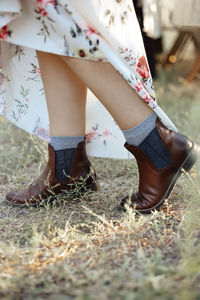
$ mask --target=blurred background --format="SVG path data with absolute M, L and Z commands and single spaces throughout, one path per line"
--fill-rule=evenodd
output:
M 187 60 L 188 64 L 188 68 L 184 74 L 180 74 L 189 82 L 190 82 L 199 77 L 200 67 L 200 0 L 181 0 L 183 1 L 173 0 L 169 1 L 165 0 L 133 0 L 133 2 L 141 29 L 152 75 L 155 79 L 158 71 L 156 67 L 157 64 L 161 65 L 165 68 L 169 68 L 173 64 L 182 62 L 183 60 Z

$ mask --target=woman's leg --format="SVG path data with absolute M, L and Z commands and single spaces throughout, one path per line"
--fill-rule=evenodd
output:
M 6 197 L 7 201 L 22 205 L 27 204 L 34 204 L 49 197 L 55 196 L 63 192 L 63 190 L 70 190 L 79 188 L 84 191 L 91 190 L 97 191 L 99 189 L 95 173 L 91 166 L 86 154 L 84 137 L 85 133 L 85 110 L 87 89 L 85 85 L 67 65 L 63 61 L 60 57 L 55 55 L 37 51 L 45 92 L 50 122 L 50 127 L 51 141 L 49 147 L 49 159 L 46 168 L 35 182 L 22 191 L 8 193 Z
M 121 128 L 128 143 L 132 143 L 135 145 L 139 145 L 148 135 L 152 130 L 155 127 L 156 115 L 152 110 L 138 95 L 133 89 L 114 67 L 109 63 L 94 62 L 86 60 L 67 57 L 63 57 L 63 59 L 79 77 L 90 89 L 107 109 L 111 114 Z
M 136 93 L 120 74 L 114 68 L 110 63 L 103 63 L 90 61 L 86 60 L 67 57 L 62 57 L 67 64 L 85 84 L 97 97 L 112 115 L 120 127 L 121 129 L 125 130 L 137 125 L 147 118 L 152 112 L 151 108 L 146 105 L 144 101 L 141 101 L 140 97 Z
M 63 63 L 62 59 L 58 56 L 53 54 L 42 52 L 37 51 L 38 58 L 43 82 L 44 86 L 48 110 L 50 123 L 50 132 L 51 136 L 76 136 L 85 134 L 85 112 L 87 89 L 86 85 L 83 83 L 67 65 Z
M 155 126 L 156 114 L 152 112 L 152 110 L 137 94 L 133 89 L 114 67 L 109 63 L 104 63 L 66 57 L 63 57 L 63 59 L 79 77 L 90 89 L 107 109 L 111 114 L 122 130 L 127 141 L 136 145 L 139 145 Z

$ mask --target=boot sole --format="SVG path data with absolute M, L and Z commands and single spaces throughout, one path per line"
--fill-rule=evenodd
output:
M 144 214 L 150 214 L 153 210 L 157 210 L 163 205 L 165 200 L 169 197 L 176 183 L 176 182 L 181 175 L 186 172 L 187 173 L 191 170 L 193 166 L 197 161 L 200 156 L 200 150 L 199 146 L 193 143 L 193 144 L 189 153 L 185 160 L 175 175 L 170 184 L 164 196 L 161 201 L 154 206 L 148 209 L 144 209 L 138 210 L 135 211 Z
M 5 197 L 4 201 L 8 204 L 17 207 L 36 207 L 41 206 L 48 202 L 51 203 L 55 200 L 56 200 L 56 196 L 66 196 L 66 193 L 64 192 L 54 196 L 49 196 L 48 198 L 44 199 L 41 200 L 41 202 L 31 203 L 26 203 L 20 204 L 16 202 L 8 200 Z M 85 186 L 82 190 L 81 189 L 79 194 L 80 196 L 86 194 L 86 193 L 97 192 L 100 190 L 100 186 L 99 183 L 95 183 L 97 184 L 92 184 Z M 69 193 L 71 192 L 69 191 L 68 191 Z M 76 198 L 75 195 L 74 198 Z

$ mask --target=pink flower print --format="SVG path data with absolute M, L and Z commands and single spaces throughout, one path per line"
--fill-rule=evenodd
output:
M 52 4 L 53 5 L 55 4 L 55 0 L 36 0 L 36 3 L 35 3 L 37 7 L 38 11 L 38 13 L 45 17 L 46 15 L 47 17 L 47 13 L 45 9 L 48 4 Z
M 146 79 L 148 79 L 150 75 L 149 72 L 148 63 L 147 65 L 146 59 L 143 55 L 142 57 L 140 57 L 138 62 L 136 71 L 140 74 L 140 76 Z
M 87 36 L 88 37 L 89 37 L 94 34 L 97 34 L 98 36 L 98 33 L 94 28 L 89 25 L 84 26 L 86 27 L 85 32 Z
M 102 132 L 102 136 L 106 138 L 110 138 L 112 135 L 112 134 L 111 130 L 107 129 L 106 129 Z
M 101 142 L 105 144 L 106 144 L 106 140 L 111 139 L 112 135 L 112 131 L 110 129 L 106 129 L 99 135 L 101 138 Z
M 30 102 L 30 99 L 28 98 L 24 99 L 27 101 L 25 102 Z
M 8 25 L 4 26 L 0 29 L 0 39 L 7 40 L 7 38 L 11 35 L 11 31 L 9 31 L 7 26 Z
M 142 84 L 139 82 L 138 82 L 135 87 L 137 93 L 139 93 L 142 89 Z
M 143 99 L 148 103 L 152 101 L 152 99 L 149 95 L 145 95 L 147 96 Z
M 44 8 L 39 8 L 38 10 L 41 15 L 43 16 L 47 16 L 47 13 Z
M 40 68 L 38 67 L 36 67 L 36 75 L 39 76 L 41 75 Z
M 93 130 L 93 131 L 90 132 L 85 135 L 86 143 L 90 143 L 95 137 L 97 133 L 97 132 Z
M 48 141 L 49 140 L 49 136 L 50 134 L 49 130 L 47 130 L 41 127 L 37 127 L 34 131 L 33 134 L 44 140 Z

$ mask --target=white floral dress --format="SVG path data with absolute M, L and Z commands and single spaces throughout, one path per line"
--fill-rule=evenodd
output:
M 44 91 L 35 49 L 57 54 L 104 62 L 110 62 L 121 74 L 146 103 L 157 113 L 161 120 L 168 128 L 176 130 L 174 125 L 156 103 L 152 79 L 147 62 L 139 27 L 131 0 L 0 0 L 0 31 L 2 62 L 2 70 L 0 76 L 0 113 L 16 125 L 30 133 L 44 139 L 49 140 L 49 122 Z M 88 154 L 96 156 L 118 158 L 128 158 L 128 152 L 123 148 L 124 138 L 118 126 L 107 111 L 93 95 L 89 93 L 87 104 L 87 130 L 86 135 Z

